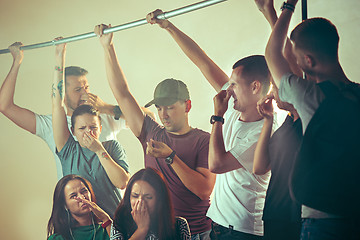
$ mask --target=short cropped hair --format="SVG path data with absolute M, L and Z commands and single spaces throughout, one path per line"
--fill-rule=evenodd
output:
M 86 69 L 76 66 L 69 66 L 65 68 L 65 87 L 67 83 L 67 80 L 66 80 L 68 76 L 83 76 L 88 74 L 88 71 Z
M 266 95 L 269 90 L 270 86 L 270 81 L 271 77 L 269 69 L 264 56 L 262 55 L 253 55 L 243 58 L 238 61 L 233 65 L 233 69 L 237 68 L 237 67 L 241 66 L 243 67 L 242 72 L 242 77 L 248 81 L 248 84 L 256 80 L 260 82 L 261 83 L 262 93 L 264 95 Z
M 332 62 L 338 60 L 338 54 L 339 36 L 336 27 L 328 20 L 324 18 L 312 18 L 308 19 L 297 25 L 291 33 L 290 38 L 295 44 L 296 48 L 307 51 L 311 53 L 321 61 Z
M 101 118 L 97 109 L 90 105 L 88 105 L 84 104 L 86 105 L 81 105 L 76 108 L 73 113 L 71 117 L 71 125 L 73 128 L 75 127 L 76 117 L 79 116 L 86 114 L 89 114 L 95 116 L 99 118 L 100 123 L 101 125 Z

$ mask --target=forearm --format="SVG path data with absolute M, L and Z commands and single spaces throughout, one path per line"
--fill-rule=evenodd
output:
M 127 82 L 124 74 L 120 66 L 115 52 L 114 46 L 112 43 L 111 45 L 104 47 L 105 63 L 108 81 L 114 95 L 118 103 L 123 115 L 126 121 L 128 117 L 127 123 L 129 127 L 137 137 L 140 134 L 144 118 L 144 115 L 139 105 L 129 90 Z
M 96 153 L 100 161 L 100 162 L 108 176 L 113 185 L 120 189 L 124 189 L 126 186 L 129 179 L 129 173 L 128 173 L 120 166 L 116 163 L 108 153 L 105 148 L 101 145 L 101 147 Z
M 219 92 L 224 84 L 229 81 L 229 78 L 207 55 L 200 47 L 199 45 L 188 36 L 180 30 L 170 22 L 166 28 L 166 29 L 170 34 L 185 54 L 194 64 L 198 67 L 205 77 L 217 92 Z
M 222 127 L 222 123 L 218 122 L 213 123 L 212 131 L 210 136 L 209 149 L 209 168 L 211 172 L 219 174 L 231 171 L 243 167 L 238 161 L 231 153 L 226 151 L 223 138 Z
M 273 117 L 269 118 L 264 118 L 264 123 L 259 139 L 257 143 L 254 155 L 253 173 L 260 175 L 264 174 L 270 170 L 269 146 L 269 142 L 271 135 L 273 121 Z
M 182 182 L 189 190 L 203 200 L 207 200 L 210 196 L 214 186 L 215 180 L 215 175 L 206 169 L 203 171 L 208 173 L 201 173 L 189 167 L 175 154 L 174 161 L 171 165 Z
M 56 64 L 54 68 L 54 75 L 52 87 L 52 118 L 54 138 L 57 150 L 61 151 L 67 140 L 70 134 L 68 127 L 66 115 L 63 103 L 65 86 L 64 85 L 64 75 L 65 57 L 58 57 L 56 60 Z

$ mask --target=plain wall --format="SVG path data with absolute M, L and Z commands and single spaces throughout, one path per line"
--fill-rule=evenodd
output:
M 55 165 L 53 157 L 46 144 L 39 138 L 21 129 L 0 113 L 0 239 L 45 239 L 47 222 L 51 213 L 53 191 L 57 180 Z M 26 45 L 49 41 L 58 36 L 67 37 L 93 31 L 94 25 L 102 23 L 110 23 L 114 26 L 144 18 L 147 13 L 158 8 L 168 11 L 196 2 L 193 0 L 172 1 L 166 0 L 116 0 L 90 1 L 0 0 L 0 49 L 6 48 L 15 41 L 21 41 Z M 213 112 L 213 104 L 212 99 L 215 93 L 199 71 L 180 50 L 167 32 L 156 26 L 146 25 L 115 33 L 114 40 L 119 61 L 127 77 L 132 93 L 142 106 L 152 99 L 154 87 L 162 80 L 171 77 L 183 80 L 188 85 L 193 105 L 190 115 L 190 125 L 210 132 L 209 119 Z M 173 23 L 193 38 L 226 73 L 230 74 L 233 63 L 243 57 L 254 54 L 263 54 L 271 29 L 252 0 L 230 0 L 223 3 L 170 19 Z M 345 71 L 351 80 L 360 82 L 360 70 L 358 62 L 360 32 L 359 28 L 360 18 L 360 1 L 356 0 L 313 0 L 308 3 L 308 17 L 319 16 L 329 18 L 338 28 L 340 36 L 340 60 Z M 50 90 L 55 62 L 53 46 L 23 52 L 25 56 L 19 73 L 15 95 L 15 104 L 43 114 L 51 113 Z M 102 48 L 97 38 L 68 43 L 67 50 L 66 65 L 77 65 L 89 70 L 88 78 L 91 91 L 109 103 L 116 104 L 106 79 Z M 117 138 L 126 150 L 132 173 L 143 167 L 143 156 L 141 146 L 130 130 L 123 130 Z M 11 54 L 1 54 L 0 61 L 0 83 L 3 82 L 12 64 Z M 300 20 L 300 3 L 298 5 L 290 27 L 293 28 Z M 282 1 L 275 0 L 276 9 L 280 8 Z

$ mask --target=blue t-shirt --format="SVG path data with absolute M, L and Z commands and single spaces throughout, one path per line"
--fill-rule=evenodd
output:
M 64 176 L 71 174 L 76 174 L 81 176 L 88 180 L 92 185 L 98 205 L 112 217 L 121 199 L 120 190 L 113 185 L 101 163 L 98 157 L 95 153 L 88 149 L 80 146 L 80 144 L 70 135 L 66 143 L 60 152 L 57 152 L 62 166 Z M 129 172 L 129 168 L 126 159 L 126 155 L 122 146 L 116 140 L 111 140 L 102 143 L 104 147 L 113 160 L 127 172 Z

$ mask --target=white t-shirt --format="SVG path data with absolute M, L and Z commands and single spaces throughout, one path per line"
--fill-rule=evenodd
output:
M 263 120 L 252 122 L 243 122 L 239 120 L 241 113 L 233 108 L 233 97 L 229 101 L 228 109 L 224 116 L 225 122 L 223 127 L 223 131 L 225 150 L 230 152 L 239 162 L 244 167 L 232 171 L 221 174 L 217 174 L 214 190 L 214 196 L 207 214 L 208 217 L 221 226 L 228 228 L 232 226 L 234 230 L 255 235 L 263 235 L 263 226 L 262 215 L 265 199 L 266 192 L 270 177 L 270 172 L 263 175 L 256 175 L 252 173 L 253 165 L 254 153 L 258 139 L 262 129 L 263 124 Z M 227 83 L 223 88 L 226 89 Z
M 40 115 L 35 113 L 36 119 L 36 136 L 38 136 L 46 142 L 54 156 L 55 161 L 57 170 L 57 175 L 58 179 L 63 177 L 62 167 L 59 159 L 56 153 L 56 147 L 53 134 L 52 123 L 52 115 Z M 100 114 L 101 119 L 102 131 L 99 138 L 100 142 L 111 140 L 116 140 L 116 137 L 120 130 L 125 128 L 125 120 L 121 118 L 119 120 L 115 120 L 113 116 L 108 115 L 104 114 Z M 67 115 L 67 120 L 70 133 L 71 133 L 71 117 Z

